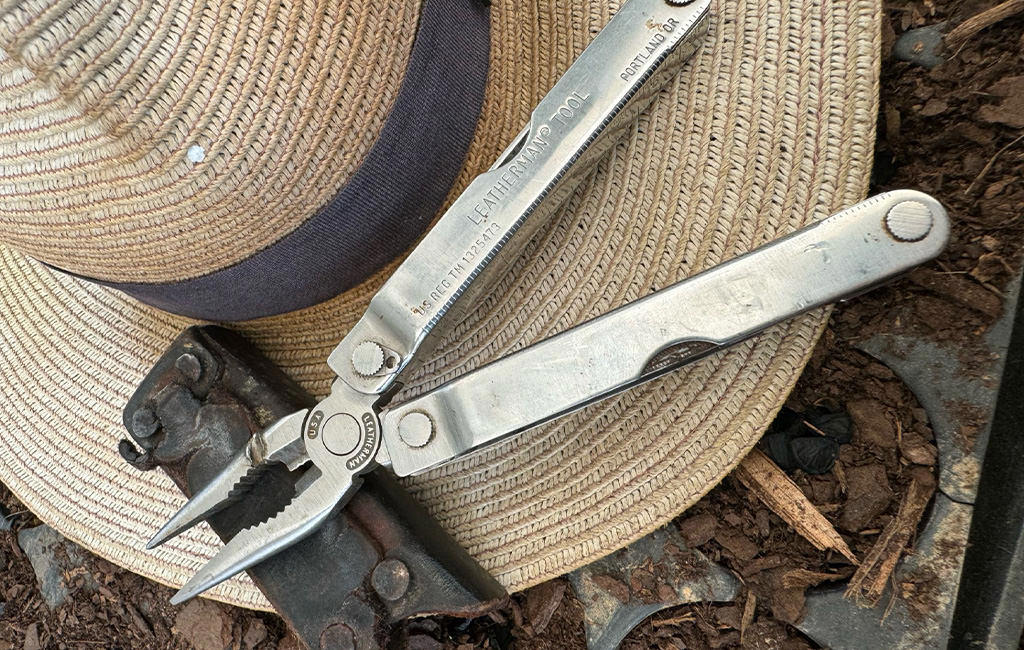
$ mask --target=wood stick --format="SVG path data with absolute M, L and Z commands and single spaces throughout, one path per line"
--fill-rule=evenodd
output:
M 858 564 L 856 557 L 842 538 L 828 520 L 813 506 L 800 489 L 771 459 L 758 449 L 754 449 L 740 464 L 735 471 L 737 478 L 749 489 L 770 509 L 788 523 L 802 536 L 820 550 L 832 549 L 838 552 L 854 564 Z
M 667 625 L 676 625 L 683 622 L 691 622 L 695 620 L 695 617 L 693 613 L 687 613 L 680 616 L 663 619 L 652 619 L 651 623 L 653 627 L 658 628 L 656 627 Z
M 741 646 L 745 646 L 745 635 L 746 631 L 754 619 L 756 608 L 757 598 L 753 592 L 748 591 L 747 597 L 741 619 L 740 634 L 740 638 Z
M 815 586 L 823 582 L 840 580 L 846 577 L 843 573 L 828 573 L 811 571 L 806 569 L 798 568 L 785 573 L 782 577 L 782 586 L 787 589 L 792 588 L 796 588 L 805 589 L 811 586 Z
M 1008 0 L 987 10 L 979 13 L 961 23 L 946 35 L 945 42 L 949 48 L 955 49 L 967 41 L 982 30 L 1004 19 L 1024 11 L 1024 0 Z
M 912 469 L 912 478 L 910 486 L 902 501 L 897 515 L 889 522 L 861 565 L 852 577 L 844 595 L 863 607 L 874 607 L 878 602 L 887 583 L 907 544 L 915 532 L 924 510 L 936 488 L 936 479 L 929 469 L 921 467 Z

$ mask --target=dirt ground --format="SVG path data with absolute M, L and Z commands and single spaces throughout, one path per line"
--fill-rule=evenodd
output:
M 935 448 L 928 420 L 911 393 L 888 369 L 854 348 L 855 343 L 898 322 L 902 331 L 956 344 L 967 361 L 982 354 L 975 341 L 1001 314 L 1004 287 L 1020 264 L 1024 222 L 1024 15 L 1008 18 L 970 39 L 947 62 L 930 70 L 892 58 L 894 38 L 911 28 L 945 22 L 954 25 L 997 3 L 987 0 L 911 0 L 886 3 L 887 27 L 873 192 L 906 187 L 933 193 L 948 207 L 954 224 L 951 245 L 937 262 L 889 286 L 838 307 L 790 401 L 794 413 L 806 413 L 811 407 L 849 415 L 852 441 L 842 445 L 832 471 L 813 476 L 797 470 L 790 474 L 811 502 L 830 520 L 856 555 L 862 558 L 894 515 L 913 472 L 935 467 Z M 0 533 L 0 650 L 15 648 L 299 648 L 279 618 L 199 600 L 175 608 L 167 603 L 172 591 L 86 554 L 69 577 L 71 588 L 64 604 L 53 610 L 47 605 L 26 553 L 18 545 L 17 532 L 40 524 L 0 486 L 0 500 L 14 528 Z M 836 553 L 818 551 L 769 510 L 733 476 L 728 478 L 674 523 L 688 543 L 739 576 L 745 585 L 734 603 L 679 607 L 657 613 L 627 636 L 623 648 L 716 648 L 742 645 L 755 648 L 816 648 L 790 624 L 800 618 L 805 589 L 825 582 L 843 582 L 854 572 L 851 564 Z M 557 580 L 513 596 L 507 608 L 473 621 L 438 618 L 408 622 L 405 633 L 411 648 L 585 648 L 582 609 L 565 580 Z

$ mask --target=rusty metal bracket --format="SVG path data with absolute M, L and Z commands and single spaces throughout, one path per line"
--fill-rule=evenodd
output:
M 968 534 L 976 514 L 979 477 L 991 429 L 986 425 L 968 449 L 956 441 L 964 425 L 961 414 L 965 409 L 991 417 L 999 391 L 999 384 L 1014 324 L 1020 276 L 1010 285 L 1003 318 L 991 327 L 984 340 L 991 354 L 977 362 L 987 365 L 980 378 L 964 371 L 958 350 L 920 338 L 881 333 L 857 345 L 893 370 L 916 395 L 934 427 L 939 454 L 940 483 L 924 528 L 915 544 L 915 552 L 901 560 L 881 600 L 889 607 L 861 608 L 843 596 L 843 587 L 824 587 L 808 594 L 806 615 L 797 627 L 816 642 L 835 649 L 874 647 L 899 648 L 924 648 L 967 647 L 963 637 L 950 641 L 950 630 L 968 631 L 989 641 L 976 647 L 1011 647 L 1019 643 L 1021 627 L 1020 594 L 1007 584 L 1017 576 L 1004 574 L 982 594 L 972 594 L 973 603 L 965 603 L 962 608 L 981 602 L 991 605 L 981 621 L 975 612 L 965 621 L 955 608 L 965 563 L 972 556 L 984 555 L 988 550 L 968 546 Z M 928 591 L 928 608 L 912 608 L 907 599 L 898 597 L 902 584 L 916 589 L 918 584 Z M 1011 538 L 1019 537 L 1019 530 L 1001 531 Z M 1013 556 L 1015 548 L 992 549 Z M 1005 487 L 996 498 L 1006 498 Z M 996 616 L 992 608 L 1004 610 Z
M 311 648 L 379 648 L 402 643 L 393 624 L 408 617 L 439 613 L 473 618 L 502 605 L 508 596 L 501 586 L 468 555 L 401 486 L 384 472 L 373 472 L 347 507 L 310 537 L 249 570 L 249 574 L 301 639 Z M 140 385 L 123 412 L 124 422 L 134 443 L 123 439 L 119 448 L 126 460 L 140 470 L 163 469 L 187 496 L 202 488 L 253 434 L 284 415 L 313 404 L 314 399 L 242 337 L 218 326 L 190 327 L 175 340 Z M 226 540 L 246 525 L 277 513 L 294 493 L 294 478 L 284 465 L 270 467 L 256 478 L 248 497 L 208 519 L 216 533 Z
M 658 529 L 618 551 L 568 574 L 571 585 L 584 608 L 584 619 L 588 650 L 615 650 L 632 629 L 658 611 L 683 604 L 702 602 L 724 602 L 736 599 L 741 583 L 728 571 L 698 551 L 689 549 L 677 529 L 670 525 Z M 614 594 L 601 584 L 602 578 L 620 586 L 625 593 Z M 652 582 L 656 576 L 667 589 L 647 588 L 644 582 Z M 636 592 L 630 587 L 635 584 L 641 587 Z

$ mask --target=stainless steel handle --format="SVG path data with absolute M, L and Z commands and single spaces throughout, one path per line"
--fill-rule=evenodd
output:
M 611 144 L 605 136 L 622 129 L 651 100 L 658 89 L 678 69 L 676 65 L 695 51 L 697 38 L 706 31 L 710 0 L 698 0 L 687 3 L 658 0 L 631 0 L 623 6 L 537 106 L 529 123 L 491 169 L 475 179 L 373 298 L 365 315 L 331 354 L 327 363 L 351 388 L 364 393 L 381 393 L 388 389 L 442 319 L 473 283 L 475 291 L 484 283 L 477 278 L 487 267 L 490 275 L 509 261 L 543 222 L 567 198 L 584 173 Z
M 770 244 L 471 372 L 385 413 L 382 422 L 383 437 L 396 475 L 407 475 L 423 471 L 475 448 L 567 413 L 746 338 L 781 320 L 863 291 L 938 255 L 948 239 L 949 225 L 945 211 L 935 199 L 918 192 L 903 190 L 880 195 Z

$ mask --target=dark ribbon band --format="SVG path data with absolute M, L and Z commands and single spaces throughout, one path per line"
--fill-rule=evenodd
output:
M 485 3 L 475 0 L 427 0 L 421 10 L 420 22 L 405 77 L 393 108 L 379 136 L 355 174 L 330 203 L 288 235 L 237 264 L 197 278 L 171 283 L 123 283 L 93 280 L 169 312 L 213 321 L 239 321 L 282 313 L 317 304 L 355 286 L 401 254 L 424 232 L 453 184 L 474 133 L 483 99 L 489 60 L 489 19 Z

